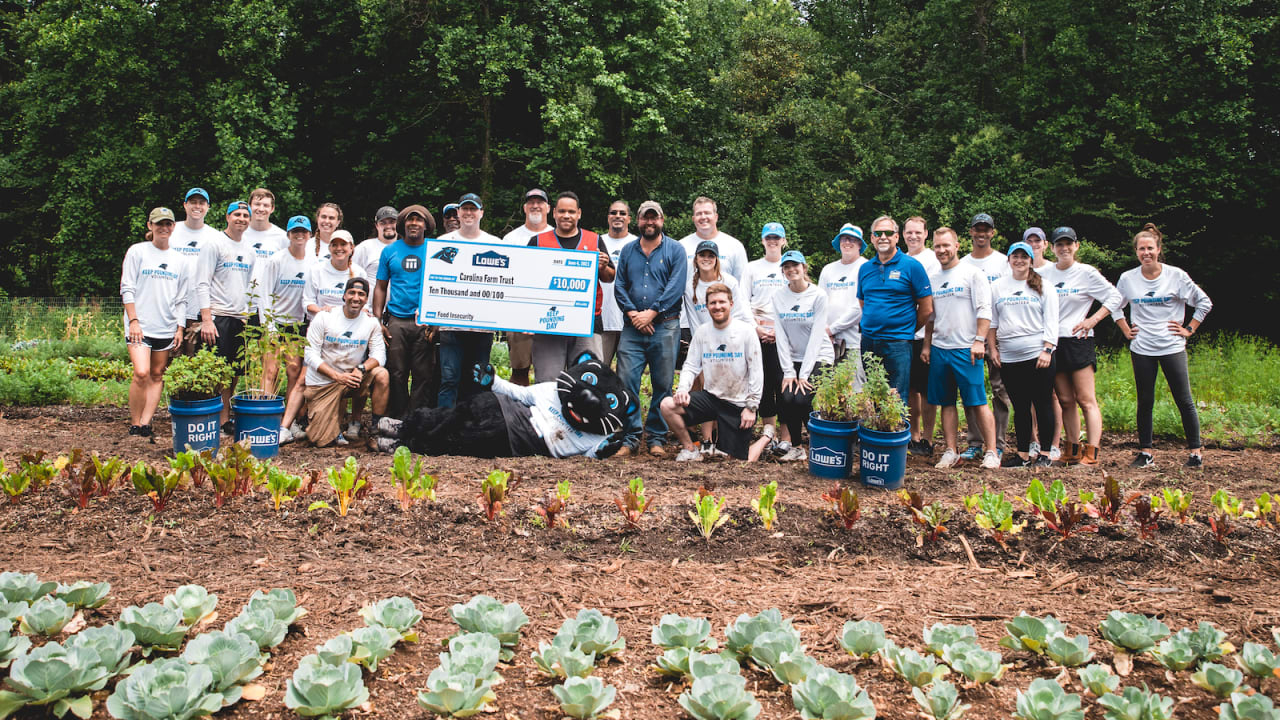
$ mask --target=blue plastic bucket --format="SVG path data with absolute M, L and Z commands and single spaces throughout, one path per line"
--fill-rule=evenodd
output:
M 853 445 L 858 429 L 858 423 L 854 421 L 830 421 L 822 419 L 817 411 L 810 413 L 808 425 L 810 439 L 809 450 L 809 470 L 812 475 L 825 478 L 842 479 L 850 477 L 852 472 L 854 452 Z
M 175 454 L 184 452 L 189 444 L 194 451 L 218 450 L 220 443 L 219 418 L 222 407 L 222 397 L 214 397 L 205 400 L 187 401 L 171 399 L 168 406 L 172 425 L 173 446 Z
M 237 395 L 233 397 L 232 404 L 235 421 L 235 435 L 237 443 L 248 437 L 253 456 L 259 459 L 266 459 L 276 457 L 279 451 L 279 429 L 285 407 L 284 399 L 280 397 L 257 399 Z
M 907 446 L 911 436 L 909 428 L 895 432 L 883 432 L 861 427 L 858 432 L 860 444 L 860 479 L 864 485 L 884 489 L 895 490 L 901 487 L 906 468 Z

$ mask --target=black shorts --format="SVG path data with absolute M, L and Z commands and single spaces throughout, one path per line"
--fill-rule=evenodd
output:
M 241 354 L 244 344 L 243 331 L 245 327 L 245 321 L 239 317 L 221 316 L 213 316 L 213 323 L 218 335 L 212 346 L 215 354 L 227 361 L 239 373 Z M 202 347 L 209 345 L 201 340 Z
M 926 394 L 928 390 L 929 365 L 923 362 L 921 355 L 924 343 L 924 339 L 912 339 L 912 351 L 909 381 L 909 391 Z
M 1091 367 L 1096 371 L 1097 363 L 1095 341 L 1094 337 L 1079 338 L 1068 336 L 1058 338 L 1059 343 L 1055 352 L 1056 368 L 1056 373 L 1072 373 L 1086 367 Z
M 174 339 L 172 336 L 165 338 L 157 338 L 144 336 L 142 344 L 149 346 L 153 352 L 159 352 L 169 350 L 174 350 L 178 349 L 174 344 Z M 126 338 L 126 343 L 129 344 L 127 337 Z
M 719 398 L 704 390 L 697 390 L 690 393 L 690 404 L 682 410 L 688 424 L 696 424 L 713 420 L 717 422 L 717 433 L 716 448 L 738 459 L 747 460 L 752 437 L 753 428 L 740 428 L 742 408 Z

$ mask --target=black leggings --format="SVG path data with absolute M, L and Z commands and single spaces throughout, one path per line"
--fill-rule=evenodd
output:
M 1159 356 L 1147 356 L 1131 352 L 1131 359 L 1134 372 L 1137 400 L 1137 424 L 1140 449 L 1149 449 L 1153 447 L 1153 411 L 1155 400 L 1155 383 L 1158 370 L 1163 370 L 1168 385 L 1180 413 L 1188 448 L 1196 449 L 1201 447 L 1200 426 L 1198 414 L 1190 389 L 1186 352 L 1182 351 L 1175 354 Z
M 790 390 L 781 391 L 779 395 L 779 418 L 786 426 L 790 434 L 790 442 L 794 445 L 799 445 L 802 431 L 812 409 L 812 403 L 814 394 L 812 390 L 804 391 L 794 388 Z M 829 366 L 825 363 L 817 363 L 808 381 L 812 384 L 817 381 Z M 802 363 L 796 362 L 794 366 L 797 377 Z
M 1039 420 L 1038 439 L 1042 451 L 1047 452 L 1055 438 L 1053 403 L 1054 380 L 1056 369 L 1053 359 L 1045 369 L 1036 368 L 1037 358 L 1025 361 L 1001 364 L 1001 374 L 1014 411 L 1014 420 L 1017 449 L 1019 453 L 1028 453 L 1032 437 L 1032 408 Z
M 776 344 L 771 342 L 761 342 L 764 381 L 759 409 L 759 416 L 763 418 L 774 417 L 778 414 L 778 410 L 780 398 L 780 390 L 783 374 L 777 354 Z

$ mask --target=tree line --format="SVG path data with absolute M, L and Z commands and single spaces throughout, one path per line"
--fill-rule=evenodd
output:
M 608 201 L 656 199 L 667 209 L 669 234 L 689 230 L 692 199 L 703 194 L 719 201 L 722 229 L 746 241 L 754 253 L 763 222 L 783 221 L 793 246 L 828 261 L 832 234 L 845 221 L 867 226 L 881 212 L 961 228 L 979 210 L 995 216 L 1004 248 L 1028 226 L 1073 225 L 1109 278 L 1132 265 L 1131 237 L 1148 220 L 1165 230 L 1168 261 L 1187 268 L 1216 301 L 1210 327 L 1277 335 L 1252 309 L 1280 298 L 1274 210 L 1280 176 L 1278 0 L 795 0 L 468 0 L 220 0 L 111 3 L 95 0 L 0 3 L 0 230 L 8 249 L 0 286 L 9 295 L 111 294 L 126 246 L 141 239 L 146 210 L 160 204 L 177 209 L 186 187 L 207 187 L 218 206 L 262 184 L 278 194 L 278 220 L 332 200 L 345 208 L 345 225 L 360 238 L 378 205 L 422 202 L 434 209 L 470 190 L 486 199 L 485 228 L 496 233 L 520 223 L 519 198 L 527 187 L 576 190 L 583 198 L 585 225 L 603 228 Z

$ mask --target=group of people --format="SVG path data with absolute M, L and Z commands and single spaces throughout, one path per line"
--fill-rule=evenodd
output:
M 903 252 L 896 219 L 882 215 L 871 224 L 871 258 L 860 227 L 846 223 L 831 241 L 840 258 L 824 267 L 815 283 L 803 253 L 790 249 L 783 224 L 770 222 L 761 229 L 762 257 L 750 262 L 745 244 L 720 230 L 717 203 L 701 196 L 692 205 L 693 232 L 678 241 L 664 234 L 664 209 L 652 200 L 638 206 L 633 235 L 631 208 L 623 199 L 609 204 L 604 235 L 583 229 L 579 196 L 532 188 L 523 197 L 524 223 L 500 238 L 481 229 L 483 199 L 471 192 L 442 207 L 442 239 L 588 251 L 598 253 L 594 327 L 588 337 L 506 332 L 513 383 L 552 380 L 586 350 L 612 365 L 634 398 L 648 369 L 652 391 L 648 412 L 630 414 L 617 456 L 647 453 L 691 462 L 722 454 L 753 462 L 766 454 L 785 462 L 806 459 L 802 436 L 818 378 L 842 359 L 860 366 L 864 351 L 881 359 L 896 393 L 909 401 L 912 453 L 932 457 L 937 408 L 941 408 L 944 449 L 936 466 L 947 469 L 968 458 L 986 467 L 1097 462 L 1102 420 L 1094 391 L 1094 326 L 1110 314 L 1130 341 L 1138 397 L 1139 467 L 1153 463 L 1151 418 L 1157 369 L 1163 369 L 1182 415 L 1193 466 L 1201 464 L 1198 421 L 1188 382 L 1185 343 L 1212 307 L 1207 295 L 1180 269 L 1161 262 L 1161 232 L 1149 224 L 1133 238 L 1139 265 L 1111 285 L 1096 268 L 1074 261 L 1079 242 L 1072 228 L 1028 228 L 1006 254 L 994 249 L 995 220 L 981 212 L 969 224 L 972 253 L 960 258 L 958 234 L 946 226 L 929 233 L 924 218 L 912 217 L 902 225 Z M 293 216 L 283 229 L 271 223 L 276 198 L 262 187 L 227 206 L 224 230 L 205 225 L 211 197 L 194 187 L 185 196 L 181 223 L 167 207 L 151 211 L 146 240 L 128 249 L 121 280 L 128 346 L 135 372 L 130 391 L 131 434 L 148 436 L 169 355 L 208 346 L 235 366 L 240 359 L 246 322 L 306 337 L 305 351 L 264 358 L 263 391 L 274 392 L 281 365 L 286 371 L 286 406 L 280 442 L 304 438 L 318 446 L 357 440 L 366 397 L 372 399 L 371 435 L 384 418 L 402 418 L 417 407 L 449 407 L 481 391 L 471 368 L 487 364 L 495 335 L 482 330 L 418 324 L 427 237 L 436 237 L 436 220 L 423 205 L 376 210 L 373 236 L 356 245 L 337 204 L 325 203 L 311 217 Z M 966 447 L 959 447 L 957 398 L 969 421 Z M 1005 453 L 1010 408 L 1014 416 L 1016 452 Z M 222 420 L 227 433 L 231 389 L 225 389 Z M 689 430 L 701 423 L 698 442 Z

